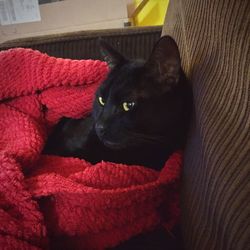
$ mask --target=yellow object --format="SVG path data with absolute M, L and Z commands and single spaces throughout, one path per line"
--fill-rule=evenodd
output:
M 137 26 L 146 26 L 163 25 L 166 12 L 168 6 L 169 0 L 149 0 L 143 8 L 139 13 L 134 19 L 136 27 Z M 134 0 L 137 7 L 142 1 L 143 0 L 141 0 Z

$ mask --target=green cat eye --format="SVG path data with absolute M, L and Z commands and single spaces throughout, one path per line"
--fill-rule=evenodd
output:
M 98 100 L 101 106 L 104 106 L 105 104 L 105 103 L 102 97 L 98 97 Z
M 135 103 L 133 102 L 123 102 L 122 106 L 123 106 L 124 111 L 126 111 L 126 112 L 130 110 L 134 107 Z

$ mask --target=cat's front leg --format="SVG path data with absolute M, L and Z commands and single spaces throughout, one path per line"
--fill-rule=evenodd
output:
M 62 156 L 71 156 L 83 158 L 83 156 L 87 150 L 87 146 L 89 138 L 90 133 L 93 127 L 93 120 L 91 116 L 89 116 L 83 119 L 77 119 L 63 118 L 55 127 L 52 133 L 49 137 L 43 151 L 44 154 L 50 154 Z

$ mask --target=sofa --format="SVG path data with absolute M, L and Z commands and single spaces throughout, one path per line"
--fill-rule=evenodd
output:
M 192 84 L 194 100 L 194 109 L 192 122 L 185 154 L 185 160 L 182 175 L 182 226 L 185 245 L 186 249 L 209 249 L 233 249 L 237 250 L 246 249 L 250 234 L 249 225 L 249 196 L 248 175 L 250 164 L 249 160 L 250 132 L 249 108 L 250 60 L 249 46 L 250 36 L 250 1 L 228 1 L 176 0 L 170 2 L 162 35 L 168 34 L 175 38 L 181 51 L 183 67 Z
M 53 56 L 76 59 L 84 59 L 88 58 L 101 59 L 97 46 L 97 38 L 102 37 L 130 58 L 147 58 L 154 44 L 161 35 L 170 35 L 176 40 L 181 53 L 183 68 L 192 85 L 194 100 L 193 115 L 184 156 L 184 162 L 181 183 L 181 226 L 184 248 L 190 250 L 239 250 L 247 249 L 250 235 L 249 224 L 249 180 L 248 176 L 250 164 L 249 158 L 250 140 L 250 114 L 249 110 L 250 60 L 249 44 L 250 38 L 250 2 L 246 0 L 233 1 L 171 0 L 169 5 L 164 26 L 126 28 L 117 30 L 89 31 L 58 35 L 21 39 L 0 44 L 0 50 L 16 47 L 27 47 L 39 50 Z

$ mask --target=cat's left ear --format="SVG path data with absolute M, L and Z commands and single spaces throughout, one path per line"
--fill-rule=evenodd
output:
M 126 59 L 117 51 L 109 44 L 102 39 L 100 37 L 99 40 L 100 51 L 104 59 L 107 63 L 108 65 L 111 69 L 115 67 L 117 65 L 122 63 L 126 61 Z
M 180 72 L 181 66 L 180 54 L 179 53 L 178 47 L 174 39 L 169 36 L 163 36 L 157 43 L 154 48 L 151 55 L 146 63 L 146 67 L 148 68 L 149 72 L 153 73 L 156 78 L 161 82 L 166 81 L 171 84 L 172 83 L 177 83 L 179 79 Z

